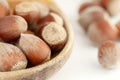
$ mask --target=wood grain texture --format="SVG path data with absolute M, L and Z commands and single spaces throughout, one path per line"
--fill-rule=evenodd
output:
M 73 31 L 71 25 L 68 21 L 66 17 L 63 13 L 53 1 L 54 0 L 36 0 L 44 4 L 49 5 L 47 6 L 51 8 L 51 10 L 52 10 L 59 14 L 63 17 L 65 23 L 65 27 L 68 34 L 68 39 L 66 44 L 63 50 L 55 57 L 49 61 L 43 64 L 27 69 L 20 70 L 16 71 L 6 72 L 0 72 L 0 80 L 46 80 L 61 68 L 65 63 L 69 57 L 72 49 L 73 43 Z M 11 6 L 12 7 L 13 7 L 18 3 L 22 1 L 26 1 L 24 0 L 8 0 Z M 28 1 L 33 1 L 31 0 L 25 0 Z

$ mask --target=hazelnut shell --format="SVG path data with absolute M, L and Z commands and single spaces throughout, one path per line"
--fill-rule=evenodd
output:
M 62 17 L 61 17 L 56 13 L 50 12 L 52 13 L 50 13 L 45 17 L 41 18 L 38 23 L 39 27 L 45 25 L 43 24 L 47 24 L 51 22 L 55 22 L 63 26 L 64 23 Z
M 101 6 L 100 3 L 96 2 L 86 2 L 82 4 L 79 9 L 79 13 L 80 13 L 86 9 L 93 6 Z
M 88 27 L 90 24 L 103 18 L 107 19 L 111 19 L 110 18 L 109 16 L 103 8 L 99 6 L 92 6 L 86 9 L 80 14 L 79 21 L 80 24 L 85 31 L 87 31 Z
M 67 40 L 67 33 L 63 26 L 62 26 L 59 24 L 55 22 L 50 22 L 50 23 L 45 25 L 41 27 L 39 27 L 39 28 L 36 32 L 36 34 L 46 42 L 50 47 L 53 52 L 56 52 L 61 50 L 64 46 Z
M 87 33 L 88 37 L 95 43 L 99 45 L 100 44 L 107 40 L 114 40 L 118 39 L 118 34 L 119 34 L 118 30 L 115 26 L 111 24 L 109 20 L 103 19 L 100 20 L 96 22 L 93 22 L 89 27 Z
M 40 64 L 48 58 L 48 57 L 51 53 L 51 51 L 48 45 L 41 39 L 34 35 L 30 34 L 21 34 L 21 36 L 19 40 L 18 45 L 23 51 L 27 57 L 31 64 L 36 65 Z
M 10 12 L 8 2 L 5 0 L 0 0 L 0 12 L 1 10 L 0 15 L 0 19 L 8 15 L 9 15 Z
M 120 49 L 119 51 L 120 48 L 115 42 L 111 41 L 107 40 L 109 41 L 105 41 L 104 44 L 103 42 L 99 48 L 98 55 L 98 60 L 101 65 L 105 68 L 109 68 L 110 69 L 118 67 L 118 66 L 120 63 L 119 64 L 120 60 Z
M 22 17 L 28 22 L 29 26 L 32 26 L 30 25 L 34 26 L 36 23 L 37 25 L 37 23 L 40 18 L 40 13 L 37 7 L 36 8 L 36 4 L 35 6 L 32 2 L 21 2 L 23 3 L 19 3 L 19 4 L 15 6 L 14 13 L 16 15 L 18 15 Z
M 24 18 L 23 18 L 19 16 L 11 15 L 12 16 L 7 16 L 1 19 L 3 20 L 0 20 L 0 37 L 3 41 L 7 42 L 11 42 L 18 39 L 21 33 L 26 31 L 27 29 L 27 23 Z
M 32 2 L 38 9 L 40 13 L 40 17 L 42 18 L 48 15 L 50 11 L 49 7 L 45 5 L 38 2 Z
M 22 69 L 26 68 L 27 64 L 27 60 L 25 56 L 21 50 L 13 45 L 5 43 L 0 42 L 0 64 L 1 62 L 0 67 L 0 71 L 10 71 Z

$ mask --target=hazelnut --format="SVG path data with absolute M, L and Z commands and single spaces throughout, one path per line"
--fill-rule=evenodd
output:
M 43 39 L 50 47 L 53 52 L 59 51 L 63 48 L 65 44 L 67 39 L 67 35 L 66 31 L 63 26 L 62 26 L 59 24 L 55 22 L 50 22 L 50 23 L 44 26 L 39 28 L 36 33 L 39 37 Z
M 120 22 L 117 22 L 116 26 L 119 32 L 119 37 L 120 35 Z
M 88 37 L 94 42 L 97 44 L 101 44 L 103 42 L 107 40 L 116 40 L 118 37 L 118 33 L 119 33 L 117 28 L 113 25 L 111 24 L 109 20 L 103 19 L 100 20 L 96 22 L 93 22 L 89 27 L 87 33 Z
M 27 60 L 25 56 L 21 50 L 13 45 L 5 43 L 0 42 L 0 71 L 3 71 L 1 72 L 6 71 L 10 71 L 22 69 L 26 68 L 27 64 Z
M 116 26 L 120 32 L 120 23 L 119 21 L 116 25 Z
M 96 2 L 86 2 L 82 4 L 79 9 L 79 13 L 80 13 L 86 9 L 93 6 L 101 6 L 100 3 Z
M 48 59 L 49 55 L 50 57 L 51 51 L 47 44 L 41 39 L 34 35 L 30 34 L 21 34 L 21 36 L 19 40 L 18 45 L 23 51 L 27 57 L 28 59 L 31 63 L 31 64 L 36 65 L 37 65 L 47 60 L 45 59 Z
M 35 5 L 36 5 L 39 10 L 40 14 L 41 19 L 42 18 L 48 15 L 50 11 L 49 7 L 45 5 L 38 2 L 31 2 Z
M 0 20 L 0 37 L 3 41 L 10 42 L 14 41 L 14 40 L 18 39 L 21 33 L 26 31 L 27 29 L 27 22 L 24 20 L 25 19 L 19 16 L 11 15 L 12 16 L 7 16 L 1 19 L 3 20 Z
M 0 0 L 0 19 L 8 15 L 9 15 L 10 12 L 8 2 L 5 0 Z
M 22 16 L 28 23 L 31 27 L 31 25 L 34 26 L 40 18 L 40 14 L 39 9 L 35 6 L 37 5 L 35 5 L 31 2 L 23 2 L 19 3 L 19 4 L 15 6 L 14 13 L 16 15 Z
M 120 5 L 119 7 L 120 1 L 120 0 L 101 0 L 101 3 L 107 10 L 112 16 L 118 15 L 120 12 L 119 13 L 120 9 Z
M 45 17 L 39 20 L 38 25 L 39 23 L 39 27 L 41 25 L 42 27 L 45 23 L 46 24 L 50 22 L 55 22 L 63 26 L 63 21 L 62 16 L 61 18 L 58 14 L 51 12 L 52 13 L 48 13 L 50 14 Z
M 35 33 L 29 30 L 27 30 L 27 31 L 23 33 L 28 34 L 33 34 Z
M 119 62 L 120 58 L 120 49 L 119 51 L 120 48 L 115 42 L 111 41 L 107 41 L 103 43 L 102 44 L 99 48 L 98 55 L 98 60 L 101 65 L 105 68 L 110 68 L 110 69 L 118 67 L 120 60 Z
M 103 18 L 108 19 L 109 19 L 109 16 L 103 8 L 99 6 L 92 6 L 86 9 L 82 12 L 81 12 L 79 20 L 80 23 L 84 30 L 85 29 L 87 32 L 88 27 L 91 23 L 99 20 Z

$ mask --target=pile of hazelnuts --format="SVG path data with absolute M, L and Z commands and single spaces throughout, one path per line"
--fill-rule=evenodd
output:
M 64 22 L 62 17 L 57 13 L 56 13 L 53 11 L 47 6 L 41 3 L 37 2 L 29 2 L 23 1 L 16 5 L 11 14 L 11 9 L 9 4 L 8 4 L 7 0 L 0 0 L 0 71 L 2 72 L 6 71 L 10 71 L 24 69 L 32 65 L 33 66 L 39 65 L 51 59 L 51 55 L 53 55 L 56 53 L 60 52 L 63 48 L 67 41 L 67 33 L 64 27 Z
M 90 39 L 95 45 L 99 46 L 98 55 L 98 60 L 101 65 L 106 68 L 113 68 L 118 67 L 119 64 L 120 66 L 120 47 L 115 41 L 119 39 L 120 35 L 120 21 L 117 21 L 114 25 L 111 21 L 111 17 L 112 18 L 115 16 L 119 16 L 120 14 L 120 0 L 92 0 L 94 1 L 83 3 L 80 7 L 79 12 L 80 16 L 79 20 L 80 24 L 86 33 L 87 35 Z

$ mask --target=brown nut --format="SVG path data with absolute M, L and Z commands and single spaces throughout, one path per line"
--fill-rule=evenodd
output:
M 64 23 L 62 17 L 61 18 L 58 14 L 51 12 L 52 13 L 48 13 L 50 14 L 45 17 L 39 20 L 38 25 L 39 23 L 39 27 L 44 25 L 45 24 L 49 23 L 50 22 L 55 22 L 63 26 Z
M 36 33 L 39 37 L 43 39 L 50 47 L 53 52 L 59 51 L 63 48 L 65 44 L 67 39 L 67 35 L 66 31 L 63 26 L 62 26 L 59 24 L 54 22 L 50 22 L 50 23 L 44 26 L 39 28 Z
M 12 16 L 8 16 L 4 17 L 1 21 L 0 19 L 0 38 L 5 41 L 7 42 L 11 42 L 19 38 L 19 37 L 21 33 L 26 31 L 27 29 L 27 22 L 24 20 L 25 19 L 19 16 L 11 15 Z
M 116 25 L 117 28 L 119 32 L 119 37 L 120 35 L 120 23 L 119 21 Z
M 120 49 L 119 51 L 120 48 L 115 42 L 111 41 L 107 41 L 103 43 L 102 44 L 99 48 L 98 55 L 98 60 L 101 65 L 105 68 L 110 68 L 110 69 L 118 67 L 119 64 L 120 66 Z
M 101 0 L 101 3 L 107 10 L 112 16 L 118 15 L 120 12 L 119 13 L 120 9 L 120 7 L 119 3 L 120 5 L 120 0 Z
M 9 15 L 10 12 L 8 2 L 5 0 L 0 0 L 0 19 L 8 15 Z
M 25 56 L 21 50 L 13 45 L 5 43 L 0 42 L 0 71 L 10 71 L 22 69 L 26 68 L 27 64 L 27 60 Z
M 48 15 L 50 11 L 49 7 L 45 5 L 38 2 L 31 2 L 35 5 L 36 5 L 39 10 L 40 14 L 41 19 L 42 18 Z
M 19 4 L 15 6 L 14 13 L 16 15 L 22 16 L 28 23 L 30 26 L 33 25 L 31 26 L 35 25 L 40 18 L 40 14 L 39 9 L 35 6 L 37 5 L 35 5 L 31 2 L 23 2 L 19 3 Z
M 47 44 L 41 39 L 34 35 L 30 34 L 21 34 L 21 36 L 19 40 L 18 46 L 23 50 L 28 59 L 33 65 L 37 65 L 45 61 L 46 61 L 47 58 L 48 60 L 49 55 L 50 57 L 51 51 Z
M 103 19 L 100 20 L 91 24 L 88 29 L 87 34 L 90 39 L 95 43 L 97 44 L 101 44 L 103 42 L 107 40 L 114 40 L 118 39 L 118 34 L 119 34 L 118 30 L 115 26 L 110 23 L 110 21 Z
M 88 8 L 83 11 L 80 15 L 79 21 L 81 25 L 83 28 L 84 29 L 87 31 L 89 25 L 93 22 L 100 20 L 102 18 L 109 19 L 110 17 L 109 16 L 104 9 L 99 6 L 92 6 Z
M 28 34 L 33 34 L 35 33 L 29 30 L 27 30 L 27 31 L 23 33 Z
M 86 2 L 82 4 L 79 9 L 79 13 L 83 12 L 84 10 L 90 7 L 95 6 L 101 6 L 100 3 L 96 2 Z

